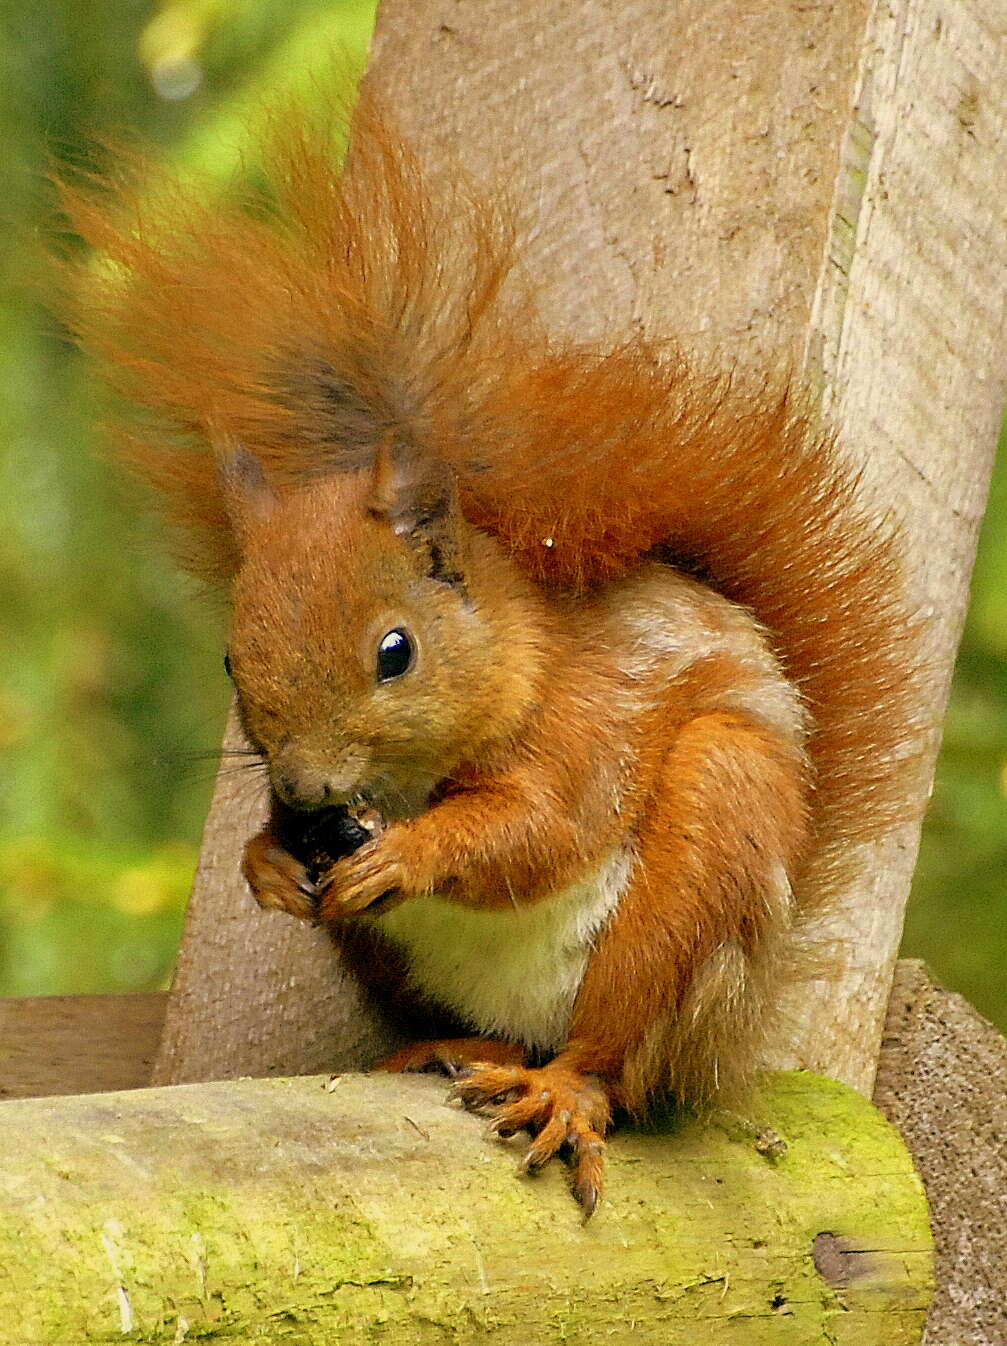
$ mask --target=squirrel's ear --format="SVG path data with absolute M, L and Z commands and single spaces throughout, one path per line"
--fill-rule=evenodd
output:
M 275 506 L 277 498 L 259 461 L 240 444 L 228 444 L 219 456 L 219 473 L 224 506 L 236 539 L 241 547 L 250 528 L 268 518 Z
M 403 484 L 390 436 L 386 436 L 377 447 L 373 464 L 371 488 L 368 504 L 371 513 L 394 524 L 399 505 Z
M 455 585 L 464 585 L 461 557 L 462 526 L 454 477 L 447 465 L 433 458 L 394 446 L 389 435 L 376 449 L 368 507 L 373 515 L 387 522 L 398 536 L 423 557 L 429 577 Z

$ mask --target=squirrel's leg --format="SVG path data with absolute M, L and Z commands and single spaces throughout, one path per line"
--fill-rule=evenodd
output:
M 400 898 L 429 893 L 481 910 L 511 910 L 519 902 L 526 906 L 546 899 L 619 843 L 619 821 L 608 802 L 607 814 L 599 803 L 583 829 L 572 821 L 576 801 L 566 798 L 546 766 L 535 764 L 504 776 L 487 778 L 450 794 L 408 823 L 393 825 L 351 855 L 338 861 L 323 881 L 317 913 L 323 921 L 342 921 L 367 911 L 377 900 L 387 904 L 390 892 Z
M 679 1021 L 694 1010 L 689 996 L 719 953 L 730 948 L 743 963 L 789 924 L 789 888 L 786 878 L 806 845 L 805 781 L 801 754 L 758 720 L 725 711 L 701 716 L 682 727 L 665 753 L 636 833 L 637 858 L 630 884 L 595 947 L 578 992 L 566 1047 L 539 1070 L 500 1066 L 478 1068 L 454 1090 L 467 1106 L 493 1114 L 496 1131 L 510 1135 L 526 1126 L 537 1134 L 525 1162 L 533 1170 L 564 1149 L 571 1155 L 575 1194 L 590 1214 L 601 1190 L 604 1134 L 612 1105 L 641 1113 L 652 1096 L 715 1072 L 718 1052 L 741 1058 L 753 1045 L 742 1040 L 704 1043 L 701 1024 L 694 1039 Z M 725 997 L 745 998 L 742 973 L 732 985 L 720 987 Z M 690 1053 L 707 1054 L 708 1061 L 689 1059 Z M 743 1005 L 737 1014 L 739 1027 L 746 1018 Z
M 593 1213 L 604 1184 L 604 1135 L 611 1121 L 611 1100 L 608 1088 L 603 1080 L 578 1068 L 565 1065 L 562 1054 L 546 1065 L 535 1069 L 514 1065 L 473 1065 L 472 1072 L 456 1081 L 450 1093 L 469 1109 L 492 1116 L 491 1130 L 500 1137 L 509 1137 L 526 1128 L 534 1137 L 521 1162 L 521 1170 L 533 1174 L 559 1153 L 567 1153 L 571 1165 L 573 1194 L 588 1218 Z

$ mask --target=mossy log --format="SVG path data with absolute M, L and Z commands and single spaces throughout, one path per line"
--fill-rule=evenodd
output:
M 771 1076 L 743 1115 L 722 1113 L 704 1124 L 669 1119 L 646 1129 L 622 1129 L 610 1145 L 609 1190 L 592 1222 L 583 1224 L 557 1166 L 533 1179 L 514 1174 L 519 1141 L 492 1142 L 477 1119 L 446 1104 L 443 1081 L 360 1076 L 240 1081 L 7 1103 L 1 1111 L 5 1160 L 0 1187 L 0 1343 L 178 1342 L 209 1338 L 297 1344 L 483 1342 L 512 1346 L 560 1342 L 802 1346 L 906 1346 L 920 1341 L 930 1286 L 931 1246 L 923 1191 L 897 1133 L 865 1099 L 842 1085 L 801 1073 Z

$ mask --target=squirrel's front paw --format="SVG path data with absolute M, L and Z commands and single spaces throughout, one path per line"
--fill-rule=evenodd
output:
M 318 891 L 311 881 L 306 867 L 280 846 L 272 833 L 264 831 L 252 838 L 246 846 L 243 864 L 243 873 L 256 900 L 261 907 L 284 911 L 300 919 L 313 922 L 318 920 Z
M 394 826 L 334 865 L 319 882 L 318 917 L 324 921 L 337 922 L 365 913 L 374 914 L 388 910 L 407 898 L 427 890 L 428 885 L 418 863 L 418 855 L 405 826 Z

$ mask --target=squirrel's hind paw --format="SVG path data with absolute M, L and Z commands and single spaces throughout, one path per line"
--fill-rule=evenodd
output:
M 611 1116 L 608 1095 L 598 1078 L 580 1073 L 556 1062 L 536 1069 L 513 1066 L 477 1065 L 467 1077 L 458 1079 L 450 1092 L 470 1110 L 492 1116 L 492 1130 L 501 1137 L 509 1137 L 521 1130 L 529 1130 L 534 1138 L 520 1166 L 525 1172 L 536 1173 L 551 1159 L 561 1154 L 570 1164 L 573 1195 L 589 1219 L 603 1190 L 605 1135 Z

